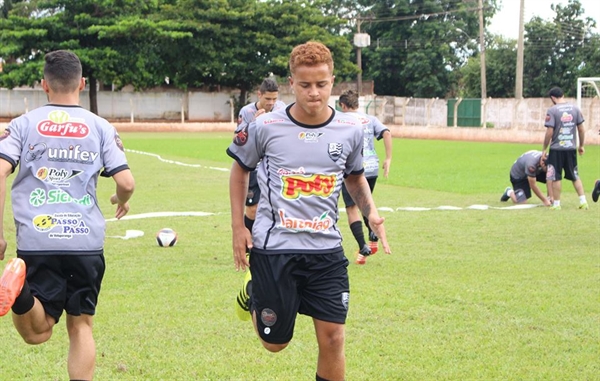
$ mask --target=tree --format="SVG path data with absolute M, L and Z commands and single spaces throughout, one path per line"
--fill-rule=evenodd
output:
M 553 21 L 549 22 L 536 17 L 525 25 L 526 35 L 524 57 L 524 95 L 528 97 L 544 97 L 552 86 L 561 86 L 567 95 L 574 96 L 576 91 L 576 78 L 587 76 L 597 76 L 600 71 L 599 49 L 600 45 L 600 35 L 592 33 L 592 28 L 597 25 L 593 19 L 584 17 L 585 12 L 578 0 L 570 0 L 566 6 L 555 5 L 551 7 L 556 13 Z
M 494 98 L 501 98 L 514 97 L 515 90 L 516 64 L 517 51 L 516 50 L 516 40 L 494 35 L 488 35 L 486 39 L 488 42 L 486 49 L 486 67 L 487 95 Z M 481 87 L 480 62 L 479 57 L 470 57 L 467 64 L 460 69 L 459 94 L 461 97 L 472 98 L 479 97 L 481 92 Z
M 371 35 L 372 46 L 368 49 L 363 49 L 363 61 L 364 77 L 371 77 L 375 82 L 375 87 L 378 94 L 421 97 L 444 97 L 457 91 L 458 71 L 467 56 L 477 54 L 474 49 L 479 25 L 476 1 L 460 2 L 449 0 L 378 0 L 367 11 L 363 11 L 363 30 Z M 485 15 L 489 17 L 495 12 L 495 1 L 487 1 L 487 5 L 484 9 Z
M 37 3 L 37 8 L 16 7 L 8 13 L 8 18 L 0 21 L 1 32 L 0 37 L 0 56 L 17 58 L 4 66 L 4 72 L 0 77 L 0 85 L 11 88 L 21 85 L 35 85 L 42 77 L 43 55 L 51 50 L 66 49 L 74 51 L 81 59 L 84 75 L 88 79 L 91 111 L 97 113 L 97 80 L 122 86 L 131 83 L 136 89 L 154 86 L 164 81 L 164 66 L 160 56 L 160 47 L 187 35 L 173 30 L 173 22 L 157 22 L 147 18 L 158 11 L 157 2 L 138 0 L 106 0 L 102 2 L 87 0 L 48 0 Z

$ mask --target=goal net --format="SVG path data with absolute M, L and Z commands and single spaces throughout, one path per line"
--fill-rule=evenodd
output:
M 588 77 L 586 78 L 578 78 L 577 83 L 577 105 L 582 111 L 585 122 L 585 126 L 586 130 L 590 131 L 596 135 L 598 135 L 600 128 L 600 77 Z

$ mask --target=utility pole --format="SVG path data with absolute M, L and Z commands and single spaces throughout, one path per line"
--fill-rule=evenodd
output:
M 519 34 L 518 36 L 517 53 L 516 73 L 515 94 L 515 99 L 522 99 L 523 95 L 523 77 L 524 55 L 524 0 L 520 0 Z
M 360 97 L 362 93 L 362 50 L 360 46 L 357 46 L 357 61 L 358 71 L 359 69 L 357 76 L 357 88 L 358 96 Z M 360 28 L 361 26 L 361 21 L 359 18 L 357 21 L 357 33 L 360 34 L 361 32 Z
M 483 0 L 479 0 L 479 21 L 480 53 L 481 87 L 481 96 L 482 100 L 487 98 L 486 81 L 486 72 L 485 49 L 484 22 L 483 15 Z

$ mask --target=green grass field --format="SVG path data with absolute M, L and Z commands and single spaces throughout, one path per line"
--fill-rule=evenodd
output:
M 347 380 L 600 380 L 600 205 L 590 201 L 593 182 L 600 177 L 600 146 L 589 147 L 578 163 L 591 210 L 577 210 L 578 199 L 569 181 L 563 184 L 562 211 L 551 211 L 542 207 L 523 210 L 465 210 L 469 205 L 510 206 L 498 201 L 508 182 L 509 167 L 522 152 L 542 146 L 535 145 L 408 140 L 395 140 L 390 179 L 379 179 L 374 196 L 379 208 L 458 206 L 464 209 L 453 211 L 382 211 L 393 254 L 372 256 L 364 267 L 353 264 L 356 245 L 342 213 L 339 224 L 345 234 L 344 245 L 350 264 L 351 300 L 346 330 Z M 127 155 L 137 183 L 129 214 L 172 211 L 199 211 L 215 213 L 206 217 L 176 217 L 127 220 L 108 223 L 107 235 L 124 235 L 126 229 L 142 229 L 146 236 L 130 240 L 106 239 L 107 270 L 95 321 L 97 352 L 96 380 L 314 380 L 317 350 L 311 319 L 300 315 L 290 347 L 275 355 L 263 349 L 248 322 L 241 322 L 234 316 L 233 303 L 244 276 L 234 270 L 231 246 L 227 172 L 209 168 L 230 168 L 231 161 L 224 152 L 232 137 L 227 133 L 126 133 L 122 137 L 127 148 L 159 154 L 164 158 L 200 166 L 186 167 L 160 161 L 155 157 L 132 152 Z M 50 341 L 40 346 L 29 346 L 20 339 L 8 316 L 0 319 L 0 380 L 67 380 L 66 359 L 68 344 L 63 317 Z M 179 232 L 179 243 L 173 248 L 159 248 L 154 241 L 155 231 L 168 226 Z M 112 179 L 100 179 L 99 196 L 106 219 L 115 214 L 107 199 L 115 189 Z M 8 258 L 15 256 L 14 226 L 9 208 L 5 217 Z

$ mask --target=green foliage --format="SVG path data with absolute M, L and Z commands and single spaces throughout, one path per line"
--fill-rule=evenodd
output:
M 569 183 L 563 185 L 563 210 L 555 213 L 541 207 L 526 210 L 388 211 L 383 213 L 393 255 L 377 254 L 360 267 L 353 263 L 356 246 L 342 212 L 339 223 L 349 266 L 351 299 L 346 329 L 347 380 L 595 380 L 598 374 L 600 283 L 598 268 L 598 216 L 600 204 L 591 203 L 589 211 L 576 210 L 577 197 Z M 124 147 L 159 154 L 164 158 L 202 166 L 193 168 L 158 161 L 155 157 L 128 152 L 128 158 L 138 186 L 131 202 L 131 214 L 173 211 L 202 211 L 216 213 L 206 217 L 168 217 L 124 220 L 107 223 L 107 236 L 123 236 L 126 229 L 144 230 L 145 237 L 129 240 L 107 238 L 105 247 L 107 268 L 94 325 L 97 353 L 96 380 L 314 380 L 317 352 L 312 321 L 299 315 L 290 346 L 276 355 L 263 349 L 249 323 L 238 321 L 233 312 L 234 299 L 244 275 L 235 271 L 232 263 L 227 172 L 210 168 L 229 168 L 232 160 L 223 152 L 232 139 L 231 133 L 123 133 Z M 378 206 L 396 207 L 452 205 L 462 207 L 477 204 L 508 206 L 497 201 L 507 183 L 510 166 L 523 151 L 539 147 L 531 145 L 394 139 L 394 155 L 389 179 L 379 178 L 374 196 Z M 9 316 L 0 318 L 0 346 L 6 349 L 0 359 L 2 379 L 66 380 L 67 337 L 64 314 L 49 342 L 38 346 L 26 345 L 18 335 Z M 580 172 L 588 194 L 593 180 L 600 177 L 600 148 L 592 145 L 580 159 Z M 115 187 L 110 179 L 99 179 L 99 204 L 107 218 L 114 216 L 114 207 L 107 202 Z M 156 246 L 153 233 L 166 226 L 179 232 L 178 246 L 167 249 Z M 9 258 L 14 256 L 15 240 L 9 204 L 4 218 Z M 568 227 L 568 239 L 551 239 Z M 382 154 L 382 141 L 376 148 Z

